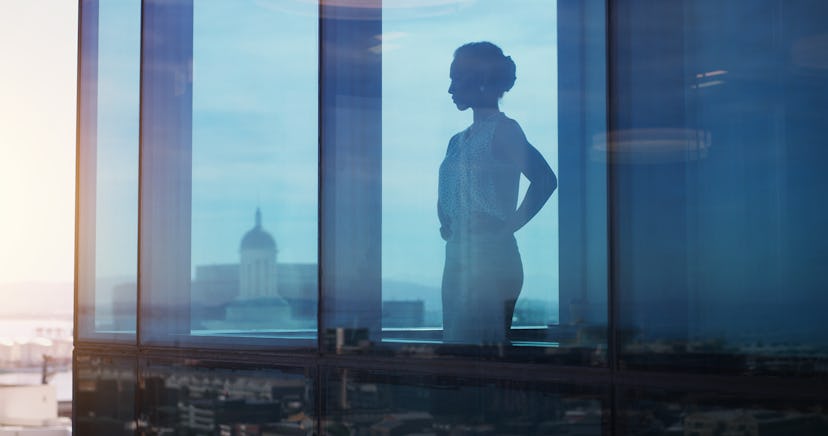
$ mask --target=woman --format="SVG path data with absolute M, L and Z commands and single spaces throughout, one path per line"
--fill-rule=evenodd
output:
M 502 343 L 507 339 L 515 303 L 522 287 L 523 267 L 514 234 L 538 213 L 557 186 L 556 177 L 544 158 L 527 140 L 519 124 L 499 111 L 499 100 L 515 83 L 515 63 L 490 41 L 465 44 L 456 50 L 450 70 L 451 85 L 448 90 L 454 103 L 461 112 L 471 108 L 474 123 L 451 138 L 446 155 L 440 167 L 438 209 L 441 236 L 446 242 L 446 255 L 442 285 L 444 342 L 480 344 Z M 518 206 L 518 188 L 521 174 L 525 175 L 530 184 L 526 194 Z

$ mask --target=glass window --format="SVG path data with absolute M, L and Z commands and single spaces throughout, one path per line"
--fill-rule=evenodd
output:
M 315 378 L 311 370 L 283 368 L 264 368 L 256 366 L 235 365 L 231 368 L 203 361 L 197 366 L 181 361 L 150 361 L 141 368 L 142 380 L 140 387 L 140 432 L 146 434 L 174 434 L 263 435 L 277 434 L 290 435 L 316 435 L 316 390 L 314 384 Z
M 144 201 L 142 255 L 143 341 L 216 343 L 220 336 L 235 344 L 266 338 L 308 345 L 316 341 L 317 277 L 318 116 L 317 111 L 318 7 L 310 2 L 204 1 L 192 2 L 152 2 L 145 8 L 144 147 Z M 165 35 L 156 41 L 149 35 Z
M 95 435 L 101 434 L 112 435 L 134 435 L 136 427 L 135 407 L 136 401 L 136 359 L 76 352 L 74 364 L 75 368 L 73 407 L 73 433 Z
M 591 348 L 602 356 L 606 334 L 606 161 L 600 149 L 592 149 L 585 139 L 605 132 L 603 6 L 596 3 L 558 7 L 554 2 L 528 1 L 516 5 L 485 1 L 461 5 L 419 5 L 396 3 L 364 8 L 325 7 L 323 93 L 323 245 L 326 270 L 324 285 L 327 349 L 364 351 L 369 348 L 402 349 L 412 342 L 459 353 L 482 345 L 545 348 L 554 353 L 565 348 Z M 585 62 L 558 63 L 558 50 L 583 58 Z M 577 23 L 558 34 L 559 11 Z M 587 38 L 579 25 L 596 30 Z M 568 231 L 572 235 L 562 243 L 560 236 Z
M 554 194 L 558 169 L 556 4 L 545 1 L 516 5 L 482 1 L 461 8 L 397 7 L 392 3 L 383 9 L 383 35 L 377 48 L 382 50 L 382 288 L 384 341 L 392 341 L 398 330 L 438 331 L 436 338 L 460 343 L 501 342 L 514 329 L 516 341 L 528 339 L 519 335 L 524 329 L 543 329 L 558 323 L 558 196 Z M 463 154 L 462 147 L 479 147 L 477 159 Z M 471 106 L 462 99 L 489 98 L 485 105 Z M 523 218 L 513 217 L 520 203 L 528 210 Z M 462 87 L 475 80 L 477 96 Z M 490 75 L 488 81 L 465 77 L 477 74 Z M 509 228 L 523 225 L 513 238 Z M 492 41 L 488 44 L 461 46 L 478 41 Z M 525 195 L 530 182 L 536 195 Z M 521 22 L 519 28 L 503 24 Z
M 696 435 L 721 434 L 787 434 L 816 435 L 828 432 L 828 418 L 825 413 L 825 401 L 821 400 L 778 396 L 758 395 L 687 392 L 672 390 L 647 390 L 626 389 L 618 391 L 616 404 L 620 405 L 616 428 L 619 434 L 673 434 Z
M 621 359 L 626 367 L 688 367 L 710 371 L 760 374 L 798 372 L 806 373 L 824 366 L 828 333 L 823 314 L 828 306 L 824 269 L 827 210 L 819 199 L 828 186 L 828 177 L 821 164 L 828 156 L 823 145 L 824 122 L 828 113 L 828 75 L 824 60 L 828 7 L 813 1 L 764 1 L 745 2 L 686 1 L 680 5 L 655 2 L 628 1 L 616 11 L 613 49 L 616 55 L 610 142 L 613 153 L 613 258 L 619 302 L 619 336 L 622 340 Z
M 381 52 L 372 48 L 378 45 L 377 36 L 382 34 L 381 8 L 378 1 L 360 2 L 362 8 L 322 4 L 321 35 L 320 107 L 321 159 L 320 260 L 323 266 L 321 277 L 322 313 L 320 320 L 327 342 L 326 347 L 341 349 L 343 345 L 364 347 L 379 337 L 381 326 L 381 156 Z
M 328 434 L 558 434 L 605 435 L 609 403 L 605 390 L 596 387 L 491 379 L 430 375 L 411 375 L 352 369 L 330 369 L 324 375 L 325 408 L 322 412 L 322 424 Z
M 825 400 L 826 344 L 824 259 L 828 212 L 819 200 L 828 183 L 820 164 L 828 155 L 819 132 L 828 112 L 828 7 L 815 0 L 573 1 L 290 1 L 142 0 L 140 158 L 125 151 L 134 133 L 124 109 L 138 104 L 118 93 L 134 79 L 108 63 L 120 58 L 102 21 L 115 10 L 91 0 L 82 2 L 78 273 L 80 344 L 75 356 L 76 434 L 826 434 Z M 105 276 L 123 261 L 139 270 L 120 304 L 102 290 Z M 115 359 L 88 351 L 135 338 L 137 342 L 114 347 L 127 358 Z M 137 215 L 138 239 L 129 239 L 131 224 L 121 214 Z M 139 209 L 126 209 L 140 179 Z M 138 317 L 116 305 L 136 306 Z
M 311 4 L 289 10 L 259 2 L 199 1 L 194 8 L 193 101 L 193 172 L 191 325 L 195 334 L 215 334 L 219 331 L 266 335 L 302 331 L 305 338 L 315 338 L 317 295 L 317 70 L 316 7 Z M 284 39 L 293 37 L 292 44 L 284 44 Z
M 81 2 L 80 115 L 79 135 L 78 266 L 78 334 L 81 339 L 104 339 L 118 341 L 133 341 L 136 326 L 138 203 L 139 76 L 140 70 L 140 1 L 101 0 Z

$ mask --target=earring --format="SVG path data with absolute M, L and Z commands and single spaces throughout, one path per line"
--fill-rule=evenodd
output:
M 481 85 L 479 89 L 480 89 L 480 92 L 484 92 L 485 91 L 485 87 Z

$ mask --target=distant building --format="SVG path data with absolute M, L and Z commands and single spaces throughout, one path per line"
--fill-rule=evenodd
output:
M 239 251 L 240 255 L 239 280 L 240 293 L 237 299 L 241 301 L 247 301 L 263 299 L 281 299 L 278 292 L 277 271 L 276 267 L 278 251 L 274 238 L 262 228 L 261 219 L 261 211 L 257 209 L 255 215 L 255 226 L 244 235 L 241 242 Z
M 192 328 L 227 329 L 249 329 L 296 328 L 315 321 L 316 310 L 317 264 L 292 264 L 278 263 L 278 249 L 275 239 L 263 228 L 261 211 L 257 208 L 254 227 L 243 235 L 239 249 L 240 262 L 235 264 L 198 265 L 191 289 L 193 313 Z

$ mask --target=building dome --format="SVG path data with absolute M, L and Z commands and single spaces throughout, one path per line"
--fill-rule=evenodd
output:
M 255 218 L 255 226 L 244 235 L 241 241 L 240 249 L 241 251 L 250 250 L 269 250 L 276 251 L 277 249 L 276 243 L 273 237 L 261 227 L 261 212 L 257 208 Z

